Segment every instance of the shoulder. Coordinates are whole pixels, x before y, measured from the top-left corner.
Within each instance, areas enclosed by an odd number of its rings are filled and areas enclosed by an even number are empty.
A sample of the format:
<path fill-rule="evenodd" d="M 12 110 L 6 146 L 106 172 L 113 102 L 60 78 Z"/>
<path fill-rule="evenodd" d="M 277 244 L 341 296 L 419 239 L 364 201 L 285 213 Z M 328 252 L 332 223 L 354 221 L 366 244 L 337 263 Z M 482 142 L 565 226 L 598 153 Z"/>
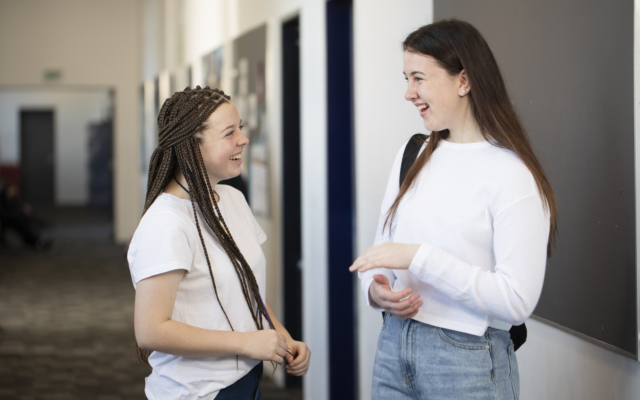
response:
<path fill-rule="evenodd" d="M 224 184 L 219 184 L 215 186 L 215 190 L 220 196 L 224 196 L 229 198 L 236 199 L 242 198 L 246 204 L 246 201 L 242 192 L 235 188 L 231 186 Z"/>
<path fill-rule="evenodd" d="M 238 219 L 236 221 L 244 221 L 253 233 L 261 245 L 266 239 L 266 235 L 255 218 L 252 211 L 243 194 L 239 190 L 227 185 L 216 185 L 215 189 L 218 193 L 225 203 L 224 209 L 228 211 L 234 210 L 233 212 Z"/>
<path fill-rule="evenodd" d="M 164 232 L 179 230 L 186 230 L 190 224 L 192 211 L 190 201 L 184 200 L 168 194 L 161 194 L 149 208 L 142 218 L 134 237 L 140 234 L 151 235 L 160 235 Z"/>
<path fill-rule="evenodd" d="M 239 213 L 245 217 L 249 217 L 253 218 L 253 214 L 247 201 L 243 194 L 237 189 L 227 185 L 221 184 L 215 186 L 215 190 L 220 197 L 221 201 L 225 203 L 225 208 L 235 210 L 235 212 Z"/>
<path fill-rule="evenodd" d="M 194 222 L 190 219 L 189 210 L 190 202 L 167 194 L 161 194 L 148 209 L 135 232 L 127 253 L 127 257 L 133 281 L 135 286 L 140 280 L 169 271 L 179 269 L 190 271 L 195 255 L 194 251 L 198 248 L 197 240 L 198 236 Z"/>
<path fill-rule="evenodd" d="M 231 186 L 223 184 L 219 184 L 215 186 L 215 190 L 218 194 L 222 200 L 232 205 L 237 209 L 242 211 L 244 213 L 248 212 L 251 213 L 250 208 L 245 197 L 243 193 L 237 189 Z"/>
<path fill-rule="evenodd" d="M 149 208 L 145 214 L 145 218 L 148 215 L 154 218 L 166 216 L 172 219 L 188 219 L 192 212 L 191 200 L 185 200 L 169 194 L 165 193 L 159 195 Z"/>
<path fill-rule="evenodd" d="M 491 145 L 493 146 L 488 146 L 486 150 L 489 156 L 487 161 L 491 172 L 499 177 L 506 183 L 514 183 L 523 180 L 529 180 L 533 178 L 533 175 L 527 166 L 517 154 L 510 150 L 498 147 Z"/>
<path fill-rule="evenodd" d="M 412 137 L 408 140 L 402 143 L 398 150 L 397 150 L 393 165 L 399 170 L 404 155 L 406 151 L 409 151 L 408 146 L 412 147 L 416 145 L 416 142 L 414 142 L 414 136 L 417 136 L 412 134 Z M 425 145 L 429 140 L 429 136 L 424 135 L 426 138 L 424 142 L 417 145 L 419 146 L 418 153 L 423 152 Z M 415 147 L 412 149 L 415 150 Z"/>
<path fill-rule="evenodd" d="M 517 154 L 510 150 L 493 146 L 486 148 L 490 156 L 487 158 L 488 176 L 491 185 L 501 206 L 505 206 L 530 196 L 539 197 L 539 193 L 535 179 L 532 173 L 527 166 Z"/>

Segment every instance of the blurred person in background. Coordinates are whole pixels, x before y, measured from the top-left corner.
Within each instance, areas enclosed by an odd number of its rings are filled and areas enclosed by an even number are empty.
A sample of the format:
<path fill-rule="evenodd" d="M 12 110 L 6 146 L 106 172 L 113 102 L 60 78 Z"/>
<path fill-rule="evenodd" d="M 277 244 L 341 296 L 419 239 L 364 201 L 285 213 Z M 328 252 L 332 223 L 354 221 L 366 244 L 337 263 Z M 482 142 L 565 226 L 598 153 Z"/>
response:
<path fill-rule="evenodd" d="M 424 138 L 415 136 L 397 152 L 383 201 L 374 245 L 355 260 L 350 270 L 359 271 L 364 295 L 372 309 L 385 312 L 373 370 L 373 399 L 406 399 L 517 399 L 519 395 L 519 375 L 511 329 L 522 324 L 532 313 L 541 294 L 547 258 L 550 254 L 556 232 L 557 204 L 555 195 L 529 143 L 522 125 L 509 99 L 501 73 L 489 47 L 477 29 L 464 21 L 446 20 L 419 28 L 404 40 L 404 74 L 408 84 L 404 98 L 415 106 L 430 135 Z M 404 177 L 400 177 L 406 146 L 415 146 L 417 158 Z"/>
<path fill-rule="evenodd" d="M 17 187 L 0 176 L 0 242 L 4 243 L 5 239 L 5 230 L 10 229 L 14 231 L 22 238 L 23 242 L 29 246 L 38 250 L 44 250 L 49 248 L 53 241 L 44 234 L 43 224 L 34 217 L 32 207 L 28 204 L 23 202 L 19 197 Z"/>
<path fill-rule="evenodd" d="M 128 250 L 129 266 L 136 291 L 134 324 L 139 357 L 154 369 L 146 381 L 145 393 L 148 399 L 262 399 L 260 388 L 264 360 L 286 365 L 286 372 L 298 376 L 306 374 L 310 361 L 310 351 L 304 343 L 294 340 L 278 320 L 264 297 L 266 281 L 266 261 L 261 245 L 267 237 L 255 219 L 242 193 L 218 182 L 240 175 L 243 149 L 249 142 L 242 132 L 242 122 L 235 106 L 221 90 L 197 87 L 173 94 L 164 104 L 158 116 L 159 145 L 151 157 L 145 211 Z"/>

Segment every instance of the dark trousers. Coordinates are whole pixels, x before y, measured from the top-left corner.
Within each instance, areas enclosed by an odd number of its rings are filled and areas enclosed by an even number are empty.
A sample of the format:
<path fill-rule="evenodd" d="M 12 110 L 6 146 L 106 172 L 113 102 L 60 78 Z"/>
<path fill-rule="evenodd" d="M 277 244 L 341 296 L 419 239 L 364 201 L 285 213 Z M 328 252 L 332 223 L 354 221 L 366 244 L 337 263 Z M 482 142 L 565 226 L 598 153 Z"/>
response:
<path fill-rule="evenodd" d="M 248 374 L 230 386 L 221 390 L 215 398 L 217 400 L 263 400 L 261 389 L 261 383 L 263 371 L 263 364 L 261 361 L 257 366 L 252 369 Z"/>
<path fill-rule="evenodd" d="M 263 364 L 261 361 L 257 366 L 252 369 L 248 374 L 227 388 L 221 390 L 215 399 L 218 400 L 263 400 L 261 389 L 260 389 L 263 372 Z"/>

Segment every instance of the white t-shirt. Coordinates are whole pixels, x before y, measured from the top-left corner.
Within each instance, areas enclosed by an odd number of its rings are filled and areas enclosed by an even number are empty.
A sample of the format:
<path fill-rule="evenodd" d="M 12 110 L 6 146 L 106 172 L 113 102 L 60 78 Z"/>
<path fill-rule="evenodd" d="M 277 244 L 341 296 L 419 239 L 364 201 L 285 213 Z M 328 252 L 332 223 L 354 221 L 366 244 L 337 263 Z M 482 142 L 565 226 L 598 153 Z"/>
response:
<path fill-rule="evenodd" d="M 550 226 L 550 216 L 543 206 L 542 200 L 533 176 L 524 163 L 511 151 L 496 147 L 487 142 L 462 144 L 440 141 L 439 145 L 399 205 L 392 229 L 382 230 L 388 211 L 399 191 L 398 181 L 404 146 L 398 152 L 390 176 L 382 205 L 375 243 L 390 242 L 421 245 L 408 270 L 375 269 L 360 274 L 362 289 L 368 302 L 368 293 L 374 274 L 385 274 L 395 292 L 410 287 L 419 293 L 423 304 L 414 319 L 431 325 L 481 336 L 489 325 L 506 330 L 524 322 L 534 310 L 541 292 L 545 273 L 547 244 Z"/>
<path fill-rule="evenodd" d="M 191 201 L 164 193 L 157 198 L 142 218 L 129 247 L 128 259 L 134 287 L 143 279 L 173 270 L 182 269 L 186 272 L 179 286 L 172 315 L 172 320 L 204 329 L 230 331 L 230 326 L 215 296 L 213 285 L 195 222 Z M 241 378 L 259 362 L 242 356 L 236 365 L 236 356 L 220 357 L 185 357 L 157 352 L 150 354 L 149 362 L 154 370 L 146 380 L 145 394 L 150 400 L 203 399 L 214 399 L 221 389 L 229 386 Z M 266 260 L 260 245 L 266 240 L 266 235 L 253 216 L 244 196 L 237 190 L 225 185 L 218 185 L 214 188 L 220 198 L 218 205 L 232 236 L 252 269 L 264 300 Z M 206 245 L 220 300 L 235 330 L 239 332 L 249 332 L 257 330 L 244 296 L 238 276 L 228 256 L 206 223 L 198 207 L 198 220 Z"/>

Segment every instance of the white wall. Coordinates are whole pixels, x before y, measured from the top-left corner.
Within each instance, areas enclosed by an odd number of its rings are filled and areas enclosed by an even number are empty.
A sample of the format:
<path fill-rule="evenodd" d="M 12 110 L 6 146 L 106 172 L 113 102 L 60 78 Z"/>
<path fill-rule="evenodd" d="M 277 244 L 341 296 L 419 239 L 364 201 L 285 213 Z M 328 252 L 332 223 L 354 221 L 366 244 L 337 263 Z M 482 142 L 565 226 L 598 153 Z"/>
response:
<path fill-rule="evenodd" d="M 139 117 L 138 110 L 140 42 L 141 1 L 137 0 L 22 0 L 18 1 L 0 0 L 0 81 L 0 85 L 44 85 L 43 74 L 46 68 L 58 68 L 62 70 L 62 79 L 51 86 L 82 85 L 109 87 L 115 88 L 114 157 L 114 224 L 116 241 L 123 242 L 129 240 L 137 225 L 141 211 L 139 199 L 138 176 L 133 171 L 139 170 Z"/>
<path fill-rule="evenodd" d="M 406 1 L 391 7 L 389 0 L 354 0 L 354 86 L 356 183 L 356 255 L 360 254 L 372 245 L 380 212 L 380 208 L 391 166 L 398 150 L 404 142 L 417 132 L 426 133 L 421 119 L 413 106 L 404 99 L 406 84 L 403 77 L 402 43 L 408 34 L 419 27 L 433 21 L 433 1 L 416 0 Z M 382 323 L 381 315 L 367 307 L 359 285 L 357 289 L 359 388 L 360 400 L 370 399 L 373 366 L 378 336 Z"/>
<path fill-rule="evenodd" d="M 640 365 L 637 361 L 618 354 L 538 321 L 531 319 L 527 321 L 528 333 L 528 340 L 517 353 L 521 383 L 521 400 L 555 399 L 570 400 L 635 400 L 640 398 Z"/>
<path fill-rule="evenodd" d="M 54 113 L 54 182 L 55 204 L 60 206 L 87 205 L 89 201 L 89 156 L 88 152 L 89 136 L 89 124 L 104 120 L 107 116 L 109 101 L 108 91 L 104 89 L 83 90 L 74 92 L 54 90 L 43 92 L 30 89 L 0 89 L 0 164 L 11 164 L 18 165 L 20 161 L 20 110 L 41 109 L 52 109 Z"/>

